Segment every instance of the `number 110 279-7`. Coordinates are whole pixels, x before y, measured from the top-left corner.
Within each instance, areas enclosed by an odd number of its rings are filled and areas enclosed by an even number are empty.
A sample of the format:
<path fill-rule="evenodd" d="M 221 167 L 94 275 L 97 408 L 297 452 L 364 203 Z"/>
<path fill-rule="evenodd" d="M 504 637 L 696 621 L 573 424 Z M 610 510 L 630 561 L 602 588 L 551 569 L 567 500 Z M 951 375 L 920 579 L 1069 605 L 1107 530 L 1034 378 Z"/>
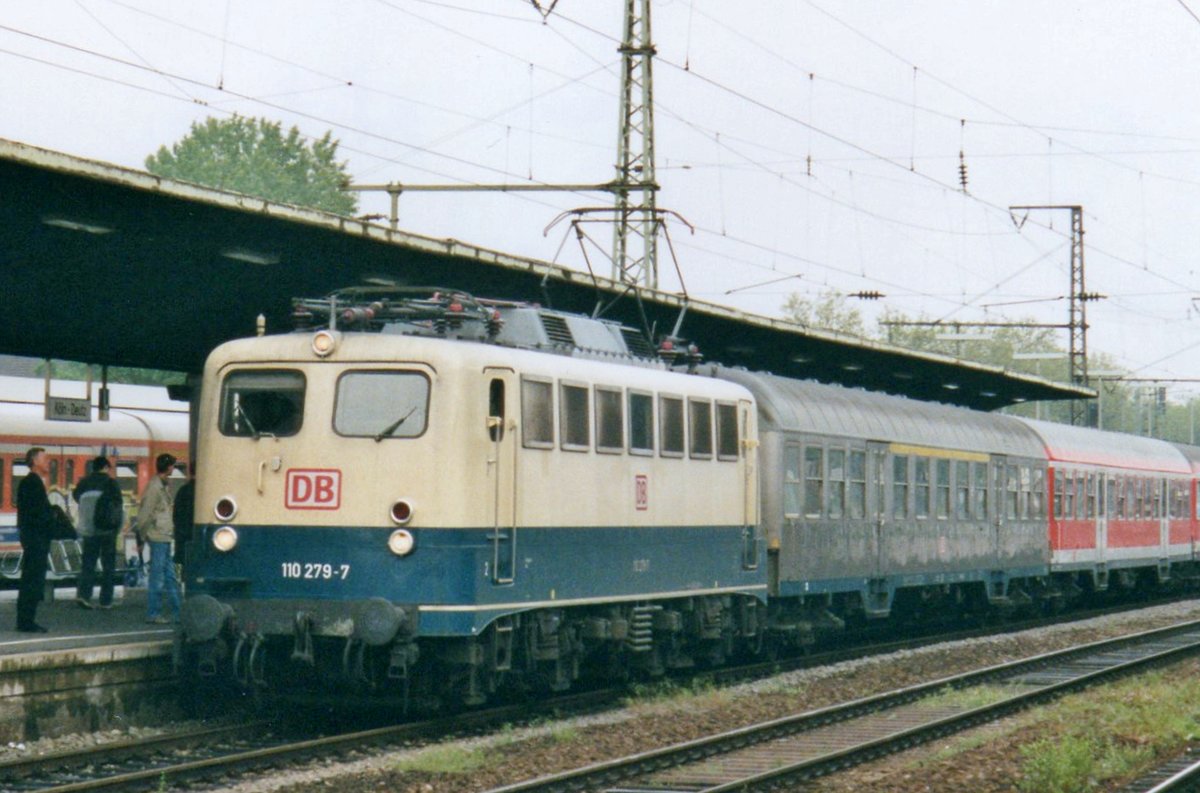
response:
<path fill-rule="evenodd" d="M 286 579 L 325 580 L 344 580 L 348 577 L 350 570 L 350 564 L 311 563 L 291 562 L 281 562 L 282 577 Z"/>

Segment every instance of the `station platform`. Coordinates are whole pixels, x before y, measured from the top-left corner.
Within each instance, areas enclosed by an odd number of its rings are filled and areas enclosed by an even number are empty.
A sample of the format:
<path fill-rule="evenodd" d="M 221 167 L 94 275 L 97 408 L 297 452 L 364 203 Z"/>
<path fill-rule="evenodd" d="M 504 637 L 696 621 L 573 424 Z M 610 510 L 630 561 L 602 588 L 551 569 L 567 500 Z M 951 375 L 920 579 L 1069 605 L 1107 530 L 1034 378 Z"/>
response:
<path fill-rule="evenodd" d="M 102 647 L 124 644 L 162 643 L 162 652 L 169 654 L 174 630 L 174 625 L 146 624 L 147 592 L 145 588 L 117 586 L 114 593 L 113 608 L 105 610 L 81 608 L 75 601 L 75 587 L 61 587 L 54 589 L 54 600 L 44 600 L 38 607 L 36 621 L 48 629 L 48 633 L 38 634 L 16 632 L 16 590 L 0 590 L 0 656 Z"/>

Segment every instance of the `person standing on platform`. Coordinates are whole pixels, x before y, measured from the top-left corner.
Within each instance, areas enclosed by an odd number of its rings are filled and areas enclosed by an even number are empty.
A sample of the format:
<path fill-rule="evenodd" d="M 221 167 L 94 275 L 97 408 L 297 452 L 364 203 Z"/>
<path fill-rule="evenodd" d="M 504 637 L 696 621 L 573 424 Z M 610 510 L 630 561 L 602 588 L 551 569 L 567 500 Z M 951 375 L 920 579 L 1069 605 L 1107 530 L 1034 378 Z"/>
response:
<path fill-rule="evenodd" d="M 92 598 L 96 564 L 99 559 L 101 570 L 99 609 L 111 608 L 113 599 L 116 546 L 116 536 L 125 521 L 121 491 L 114 479 L 114 469 L 107 457 L 99 456 L 91 462 L 91 473 L 79 482 L 73 492 L 73 497 L 78 504 L 78 531 L 83 540 L 82 566 L 77 591 L 77 603 L 84 608 L 93 608 Z"/>
<path fill-rule="evenodd" d="M 195 482 L 194 474 L 195 462 L 191 461 L 188 467 L 188 479 L 182 487 L 175 494 L 173 511 L 174 537 L 175 544 L 173 560 L 182 570 L 186 557 L 186 550 L 194 528 L 194 518 L 195 500 L 194 496 Z"/>
<path fill-rule="evenodd" d="M 135 528 L 139 540 L 150 545 L 150 569 L 149 573 L 147 623 L 168 624 L 172 620 L 161 613 L 163 598 L 169 599 L 174 621 L 178 622 L 181 604 L 181 594 L 171 555 L 171 545 L 174 533 L 173 524 L 173 499 L 167 481 L 177 459 L 172 455 L 164 453 L 157 456 L 155 463 L 156 473 L 143 491 Z"/>
<path fill-rule="evenodd" d="M 35 621 L 38 603 L 43 599 L 50 544 L 55 532 L 56 519 L 47 495 L 45 480 L 49 474 L 50 460 L 43 447 L 33 447 L 27 451 L 25 461 L 29 470 L 17 489 L 17 518 L 22 557 L 17 609 L 16 631 L 30 633 L 44 633 L 48 630 Z"/>

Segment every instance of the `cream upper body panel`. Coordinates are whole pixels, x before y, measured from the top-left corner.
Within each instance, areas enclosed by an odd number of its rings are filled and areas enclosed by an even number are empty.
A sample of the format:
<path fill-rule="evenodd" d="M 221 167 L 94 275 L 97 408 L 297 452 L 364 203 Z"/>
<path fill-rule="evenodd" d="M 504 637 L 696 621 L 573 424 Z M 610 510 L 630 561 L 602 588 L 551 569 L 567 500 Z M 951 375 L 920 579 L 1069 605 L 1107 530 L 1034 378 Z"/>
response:
<path fill-rule="evenodd" d="M 298 333 L 233 341 L 214 350 L 206 364 L 199 433 L 198 515 L 205 519 L 218 499 L 231 497 L 239 506 L 235 524 L 391 526 L 390 507 L 401 499 L 413 506 L 412 527 L 563 526 L 729 525 L 746 522 L 745 489 L 752 486 L 752 444 L 739 443 L 736 459 L 702 458 L 629 453 L 627 415 L 621 450 L 597 451 L 596 388 L 619 391 L 627 407 L 629 392 L 654 395 L 656 436 L 658 427 L 658 396 L 700 400 L 714 405 L 739 406 L 739 440 L 752 439 L 755 432 L 752 396 L 738 384 L 669 370 L 429 337 L 354 333 L 338 334 L 335 351 L 323 358 L 312 352 L 312 334 Z M 289 434 L 230 434 L 231 408 L 223 387 L 231 373 L 281 370 L 302 381 L 303 404 L 298 426 Z M 565 384 L 587 390 L 589 410 L 588 443 L 564 448 L 556 411 L 553 443 L 535 449 L 523 440 L 521 386 L 525 379 L 551 383 L 557 410 Z M 381 433 L 396 419 L 405 418 L 395 438 L 346 433 L 343 415 L 347 373 L 399 373 L 406 395 L 367 422 Z M 495 388 L 502 388 L 503 433 L 489 429 L 488 414 L 497 410 Z M 416 407 L 422 380 L 428 384 L 425 402 Z"/>

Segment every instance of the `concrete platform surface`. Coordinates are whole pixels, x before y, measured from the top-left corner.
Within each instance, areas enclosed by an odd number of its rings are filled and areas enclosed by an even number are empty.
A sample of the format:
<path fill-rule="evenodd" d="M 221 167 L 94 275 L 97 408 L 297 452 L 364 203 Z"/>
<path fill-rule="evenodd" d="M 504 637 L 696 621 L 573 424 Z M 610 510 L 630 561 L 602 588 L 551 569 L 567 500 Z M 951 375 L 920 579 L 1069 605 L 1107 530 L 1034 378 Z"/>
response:
<path fill-rule="evenodd" d="M 34 653 L 45 653 L 124 644 L 140 644 L 160 641 L 168 654 L 175 626 L 146 623 L 147 593 L 145 588 L 117 586 L 115 590 L 113 608 L 106 610 L 81 608 L 75 601 L 74 587 L 55 589 L 53 601 L 45 600 L 39 605 L 36 620 L 48 629 L 48 634 L 21 633 L 16 631 L 16 590 L 0 590 L 0 656 Z"/>

